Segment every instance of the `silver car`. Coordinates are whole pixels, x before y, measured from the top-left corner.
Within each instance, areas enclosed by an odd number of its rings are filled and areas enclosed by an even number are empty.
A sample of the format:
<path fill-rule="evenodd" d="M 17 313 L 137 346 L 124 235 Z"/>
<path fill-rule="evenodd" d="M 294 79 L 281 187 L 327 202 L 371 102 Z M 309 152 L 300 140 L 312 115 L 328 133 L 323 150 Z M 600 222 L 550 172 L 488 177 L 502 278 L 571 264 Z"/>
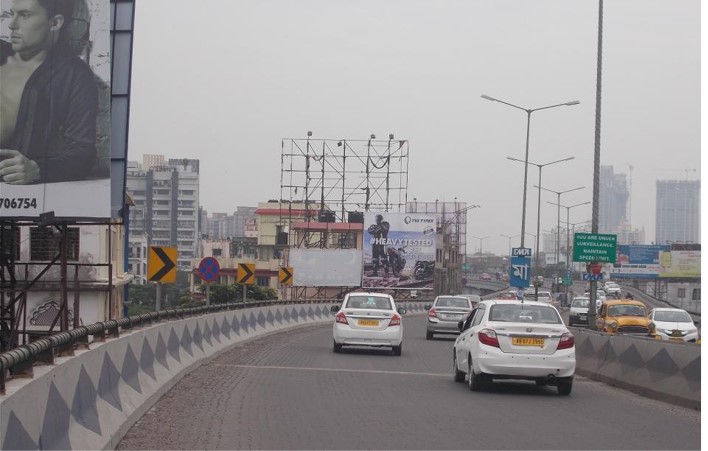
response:
<path fill-rule="evenodd" d="M 426 339 L 432 339 L 435 333 L 452 334 L 459 334 L 458 322 L 466 318 L 473 308 L 472 302 L 468 297 L 464 296 L 441 295 L 436 297 L 433 304 L 425 306 L 428 311 L 427 319 Z"/>
<path fill-rule="evenodd" d="M 590 299 L 589 297 L 574 297 L 570 306 L 569 317 L 569 321 L 568 325 L 571 326 L 578 324 L 588 324 L 588 314 Z"/>

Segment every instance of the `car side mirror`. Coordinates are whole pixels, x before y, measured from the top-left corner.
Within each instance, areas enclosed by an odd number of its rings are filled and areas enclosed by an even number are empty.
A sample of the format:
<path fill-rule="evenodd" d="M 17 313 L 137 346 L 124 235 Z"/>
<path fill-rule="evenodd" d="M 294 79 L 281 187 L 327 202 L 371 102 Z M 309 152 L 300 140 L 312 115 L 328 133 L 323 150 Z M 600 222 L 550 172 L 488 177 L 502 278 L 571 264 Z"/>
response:
<path fill-rule="evenodd" d="M 460 321 L 458 321 L 458 329 L 461 333 L 463 331 L 464 327 L 464 321 L 462 320 Z"/>
<path fill-rule="evenodd" d="M 425 305 L 424 308 L 425 310 L 429 310 L 431 307 L 431 305 L 427 304 L 429 305 Z"/>
<path fill-rule="evenodd" d="M 404 307 L 399 307 L 397 310 L 399 314 L 404 315 L 408 312 L 407 311 Z"/>
<path fill-rule="evenodd" d="M 330 311 L 333 313 L 335 313 L 339 311 L 340 307 L 337 305 L 333 305 L 332 307 L 331 305 Z"/>

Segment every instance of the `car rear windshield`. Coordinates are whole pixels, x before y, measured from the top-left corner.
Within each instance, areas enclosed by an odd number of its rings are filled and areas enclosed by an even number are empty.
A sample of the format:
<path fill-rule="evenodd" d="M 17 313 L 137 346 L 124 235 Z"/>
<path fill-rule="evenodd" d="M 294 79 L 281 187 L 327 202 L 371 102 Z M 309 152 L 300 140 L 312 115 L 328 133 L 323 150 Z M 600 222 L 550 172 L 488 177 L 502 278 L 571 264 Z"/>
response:
<path fill-rule="evenodd" d="M 584 308 L 588 308 L 589 306 L 589 299 L 574 299 L 572 302 L 571 307 Z"/>
<path fill-rule="evenodd" d="M 693 323 L 692 319 L 688 313 L 683 311 L 656 311 L 654 317 L 654 321 L 671 322 L 676 322 Z"/>
<path fill-rule="evenodd" d="M 636 305 L 610 305 L 608 311 L 608 315 L 613 316 L 646 316 L 646 312 L 644 307 Z"/>
<path fill-rule="evenodd" d="M 389 298 L 385 297 L 375 296 L 350 296 L 345 307 L 348 308 L 372 309 L 387 310 L 392 310 L 392 306 Z"/>
<path fill-rule="evenodd" d="M 470 302 L 467 298 L 459 297 L 450 297 L 446 298 L 438 298 L 435 304 L 436 307 L 445 307 L 466 308 L 470 308 Z"/>
<path fill-rule="evenodd" d="M 489 317 L 490 321 L 511 322 L 525 322 L 551 324 L 561 324 L 562 320 L 555 309 L 550 307 L 535 305 L 523 305 L 521 304 L 507 305 L 500 304 L 491 306 Z"/>

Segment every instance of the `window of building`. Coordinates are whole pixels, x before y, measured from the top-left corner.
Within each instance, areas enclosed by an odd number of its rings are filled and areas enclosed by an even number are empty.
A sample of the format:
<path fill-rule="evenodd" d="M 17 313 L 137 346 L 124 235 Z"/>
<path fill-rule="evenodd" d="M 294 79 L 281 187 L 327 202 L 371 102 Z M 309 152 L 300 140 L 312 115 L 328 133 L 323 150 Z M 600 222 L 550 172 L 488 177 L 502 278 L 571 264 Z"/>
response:
<path fill-rule="evenodd" d="M 677 298 L 685 298 L 686 296 L 686 289 L 684 288 L 678 288 Z"/>
<path fill-rule="evenodd" d="M 30 259 L 34 261 L 51 261 L 59 254 L 61 239 L 60 235 L 55 228 L 41 228 L 35 227 L 30 229 Z M 79 257 L 79 227 L 67 228 L 67 261 L 78 261 Z"/>
<path fill-rule="evenodd" d="M 697 301 L 699 301 L 701 298 L 701 289 L 699 288 L 694 288 L 692 292 L 692 300 Z"/>
<path fill-rule="evenodd" d="M 267 287 L 269 286 L 270 278 L 271 277 L 265 276 L 257 276 L 256 279 L 256 284 L 261 287 Z"/>
<path fill-rule="evenodd" d="M 222 249 L 218 249 L 214 248 L 216 249 L 212 249 L 212 256 L 215 257 L 220 257 L 222 254 Z"/>

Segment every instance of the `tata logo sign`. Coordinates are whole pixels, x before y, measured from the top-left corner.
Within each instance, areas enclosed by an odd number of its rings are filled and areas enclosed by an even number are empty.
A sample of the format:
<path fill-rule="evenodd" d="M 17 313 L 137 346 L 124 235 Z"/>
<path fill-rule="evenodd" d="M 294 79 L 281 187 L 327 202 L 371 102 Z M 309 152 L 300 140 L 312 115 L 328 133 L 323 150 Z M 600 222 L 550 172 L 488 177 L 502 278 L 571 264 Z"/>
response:
<path fill-rule="evenodd" d="M 531 257 L 532 253 L 530 248 L 512 248 L 512 256 L 517 257 Z"/>

